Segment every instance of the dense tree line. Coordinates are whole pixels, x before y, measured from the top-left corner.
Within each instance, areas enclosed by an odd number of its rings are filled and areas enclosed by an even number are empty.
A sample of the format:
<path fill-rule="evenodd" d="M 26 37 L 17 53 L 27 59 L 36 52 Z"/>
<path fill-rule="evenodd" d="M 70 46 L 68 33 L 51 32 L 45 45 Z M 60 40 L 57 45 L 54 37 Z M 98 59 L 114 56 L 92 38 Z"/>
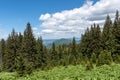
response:
<path fill-rule="evenodd" d="M 108 64 L 109 65 L 113 63 L 111 62 L 120 63 L 120 22 L 119 13 L 120 12 L 116 11 L 116 16 L 114 22 L 111 20 L 109 15 L 107 15 L 103 28 L 102 30 L 98 24 L 95 24 L 90 27 L 92 28 L 87 28 L 85 32 L 82 36 L 81 38 L 81 42 L 78 44 L 76 43 L 75 36 L 72 41 L 69 45 L 64 44 L 57 46 L 53 43 L 51 48 L 50 49 L 46 48 L 46 47 L 43 43 L 42 37 L 40 37 L 36 39 L 35 38 L 32 31 L 30 23 L 28 23 L 25 30 L 23 34 L 19 33 L 18 33 L 13 29 L 11 33 L 8 37 L 7 40 L 2 39 L 0 42 L 0 49 L 1 67 L 3 71 L 6 71 L 11 72 L 16 71 L 21 76 L 27 73 L 28 74 L 29 74 L 34 70 L 40 68 L 38 69 L 47 70 L 53 68 L 53 67 L 63 65 L 61 66 L 73 65 L 82 64 L 86 65 L 86 69 L 88 70 L 91 68 L 93 68 L 92 64 L 97 64 L 95 65 L 100 66 L 106 64 Z"/>

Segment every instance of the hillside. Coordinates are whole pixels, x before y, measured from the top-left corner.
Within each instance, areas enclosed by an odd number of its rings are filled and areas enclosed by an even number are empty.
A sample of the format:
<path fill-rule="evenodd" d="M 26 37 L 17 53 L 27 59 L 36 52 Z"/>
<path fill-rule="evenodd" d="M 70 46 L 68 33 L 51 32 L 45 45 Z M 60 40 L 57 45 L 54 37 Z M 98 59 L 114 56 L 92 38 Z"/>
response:
<path fill-rule="evenodd" d="M 62 38 L 60 39 L 49 39 L 43 40 L 44 45 L 46 45 L 49 49 L 51 47 L 53 42 L 54 42 L 56 46 L 64 44 L 68 45 L 69 44 L 72 42 L 72 38 Z M 80 43 L 80 38 L 75 38 L 77 43 Z"/>
<path fill-rule="evenodd" d="M 53 42 L 57 45 L 66 44 L 67 45 L 72 42 L 70 41 L 72 40 L 63 38 L 61 39 L 56 40 Z"/>
<path fill-rule="evenodd" d="M 120 80 L 120 64 L 114 64 L 110 66 L 106 65 L 104 65 L 100 67 L 96 67 L 92 70 L 90 71 L 86 71 L 84 66 L 79 65 L 75 66 L 70 66 L 72 65 L 65 67 L 63 67 L 61 66 L 53 68 L 52 70 L 46 71 L 37 70 L 33 72 L 30 76 L 26 75 L 25 77 L 19 77 L 15 74 L 17 73 L 8 73 L 4 72 L 0 73 L 0 80 Z"/>

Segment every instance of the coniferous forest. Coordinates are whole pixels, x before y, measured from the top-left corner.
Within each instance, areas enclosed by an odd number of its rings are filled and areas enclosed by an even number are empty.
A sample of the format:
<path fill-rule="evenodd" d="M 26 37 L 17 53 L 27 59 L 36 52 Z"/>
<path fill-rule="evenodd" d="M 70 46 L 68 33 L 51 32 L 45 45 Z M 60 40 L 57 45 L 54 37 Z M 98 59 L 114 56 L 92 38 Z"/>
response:
<path fill-rule="evenodd" d="M 26 74 L 30 75 L 34 71 L 39 69 L 45 71 L 47 71 L 52 69 L 55 67 L 63 66 L 66 67 L 70 65 L 76 66 L 78 65 L 82 65 L 86 68 L 84 69 L 89 71 L 95 68 L 93 67 L 97 67 L 105 65 L 119 64 L 120 62 L 120 21 L 119 12 L 117 11 L 116 10 L 115 19 L 112 21 L 109 15 L 106 16 L 106 19 L 104 24 L 102 27 L 102 28 L 97 24 L 94 23 L 91 27 L 87 28 L 84 34 L 80 35 L 81 37 L 80 43 L 76 43 L 75 37 L 73 37 L 73 39 L 71 43 L 69 44 L 65 44 L 57 46 L 53 42 L 51 48 L 47 48 L 43 43 L 42 37 L 35 38 L 30 23 L 27 23 L 26 28 L 24 31 L 24 33 L 16 32 L 14 28 L 7 38 L 7 40 L 3 39 L 1 39 L 0 44 L 0 51 L 1 67 L 1 71 L 6 72 L 17 72 L 17 73 L 20 77 L 25 75 Z M 72 79 L 75 80 L 79 80 L 77 79 Z M 44 80 L 48 80 L 50 79 L 46 79 Z"/>

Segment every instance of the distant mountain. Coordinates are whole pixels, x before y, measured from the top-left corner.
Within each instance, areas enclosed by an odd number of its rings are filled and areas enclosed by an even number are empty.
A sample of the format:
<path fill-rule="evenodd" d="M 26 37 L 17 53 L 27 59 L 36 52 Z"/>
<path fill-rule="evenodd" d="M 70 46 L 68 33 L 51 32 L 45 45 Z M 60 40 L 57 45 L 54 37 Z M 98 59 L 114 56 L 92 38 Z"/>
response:
<path fill-rule="evenodd" d="M 44 45 L 47 45 L 52 43 L 56 40 L 58 39 L 44 39 L 43 42 Z"/>
<path fill-rule="evenodd" d="M 67 45 L 71 43 L 72 40 L 71 39 L 67 39 L 64 38 L 56 40 L 54 42 L 56 45 L 67 44 Z"/>
<path fill-rule="evenodd" d="M 43 40 L 44 45 L 46 45 L 49 49 L 51 47 L 53 42 L 56 43 L 54 44 L 58 46 L 59 45 L 66 44 L 67 45 L 71 43 L 72 42 L 72 38 L 62 38 L 60 39 L 49 39 Z M 79 43 L 80 42 L 80 38 L 76 38 L 76 42 Z"/>

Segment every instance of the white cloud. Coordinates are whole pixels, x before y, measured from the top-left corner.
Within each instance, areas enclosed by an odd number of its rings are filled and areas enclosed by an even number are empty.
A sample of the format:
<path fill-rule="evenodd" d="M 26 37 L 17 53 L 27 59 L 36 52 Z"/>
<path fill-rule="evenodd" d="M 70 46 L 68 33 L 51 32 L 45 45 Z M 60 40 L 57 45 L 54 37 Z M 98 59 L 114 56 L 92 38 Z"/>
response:
<path fill-rule="evenodd" d="M 70 10 L 66 10 L 59 12 L 57 12 L 53 14 L 45 13 L 47 14 L 42 14 L 39 19 L 39 20 L 43 21 L 41 25 L 39 26 L 42 26 L 43 30 L 40 32 L 39 32 L 42 36 L 43 34 L 43 38 L 55 38 L 70 37 L 77 36 L 75 37 L 80 37 L 81 35 L 81 33 L 83 33 L 85 29 L 94 23 L 96 23 L 102 25 L 103 25 L 105 19 L 107 14 L 109 14 L 111 16 L 112 20 L 113 20 L 115 13 L 115 11 L 120 9 L 120 1 L 118 0 L 100 0 L 94 4 L 93 5 L 93 1 L 89 0 L 87 0 L 87 1 L 84 5 L 79 8 L 77 8 Z"/>
<path fill-rule="evenodd" d="M 33 27 L 32 29 L 33 31 L 37 31 L 39 29 L 37 27 Z"/>
<path fill-rule="evenodd" d="M 51 16 L 51 15 L 47 13 L 44 15 L 40 15 L 42 16 L 38 19 L 41 20 L 46 20 L 50 18 Z"/>
<path fill-rule="evenodd" d="M 55 32 L 54 30 L 50 29 L 49 29 L 42 30 L 42 33 L 47 33 L 47 34 Z"/>

